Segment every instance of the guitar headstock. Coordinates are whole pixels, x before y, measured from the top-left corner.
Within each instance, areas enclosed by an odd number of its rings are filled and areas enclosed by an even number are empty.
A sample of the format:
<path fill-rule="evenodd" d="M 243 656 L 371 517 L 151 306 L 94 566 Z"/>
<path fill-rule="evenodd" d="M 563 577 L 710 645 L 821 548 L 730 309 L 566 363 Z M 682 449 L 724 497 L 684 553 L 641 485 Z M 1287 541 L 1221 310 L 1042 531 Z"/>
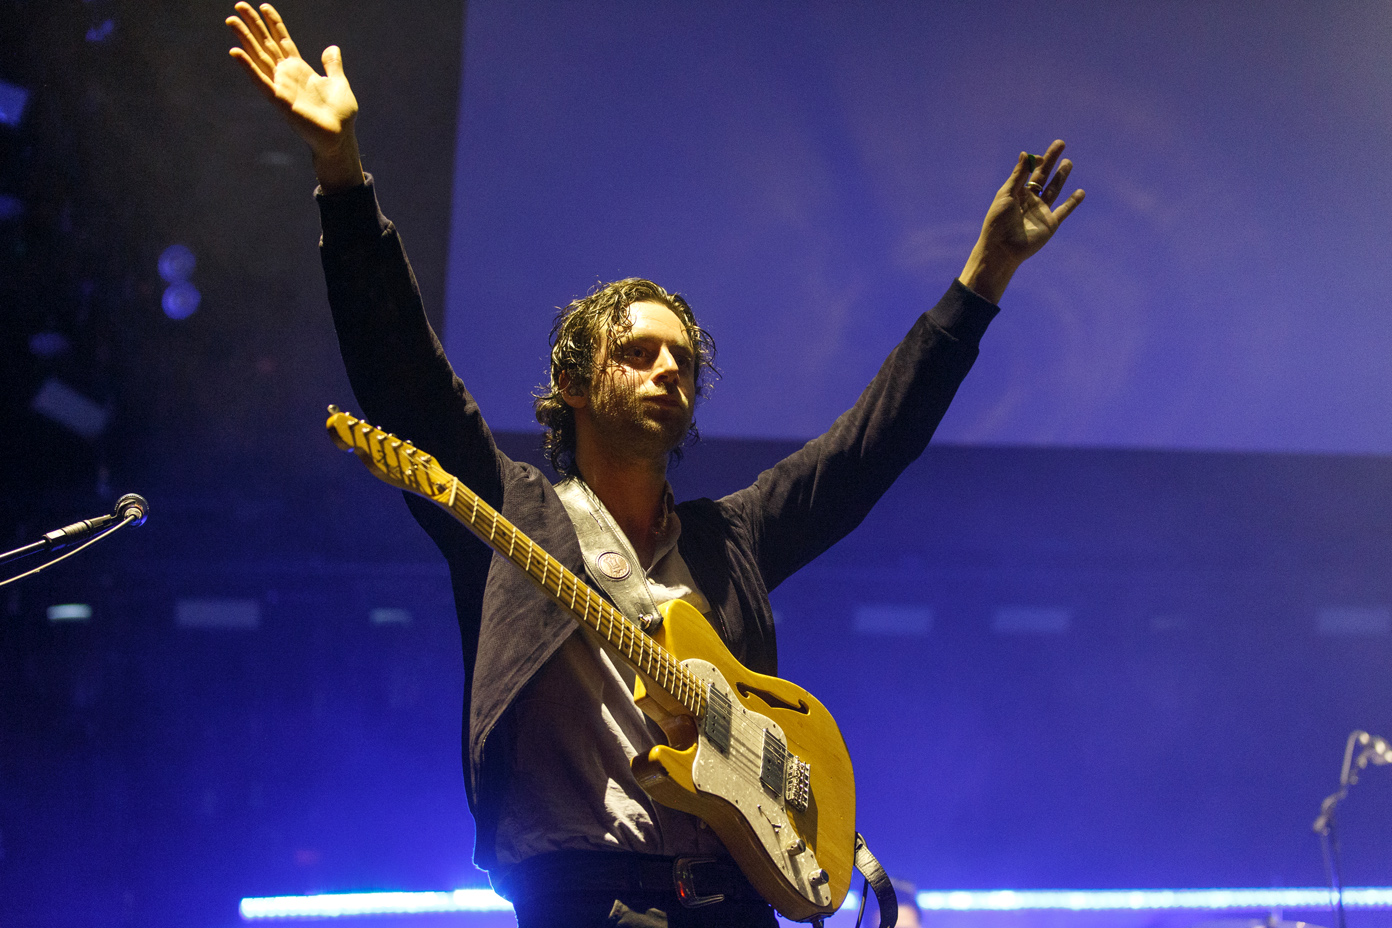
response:
<path fill-rule="evenodd" d="M 376 477 L 395 487 L 433 499 L 448 490 L 452 477 L 439 468 L 434 458 L 405 441 L 333 406 L 328 406 L 329 416 L 326 425 L 330 437 L 341 450 L 352 451 Z"/>

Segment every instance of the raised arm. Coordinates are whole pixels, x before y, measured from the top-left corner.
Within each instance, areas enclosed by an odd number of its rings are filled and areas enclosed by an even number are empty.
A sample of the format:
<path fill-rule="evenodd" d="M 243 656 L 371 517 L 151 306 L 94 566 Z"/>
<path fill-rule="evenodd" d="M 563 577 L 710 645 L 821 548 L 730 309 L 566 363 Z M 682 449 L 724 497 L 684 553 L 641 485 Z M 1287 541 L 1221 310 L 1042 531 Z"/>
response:
<path fill-rule="evenodd" d="M 933 309 L 919 317 L 904 340 L 891 353 L 853 407 L 837 419 L 829 430 L 761 475 L 754 485 L 720 502 L 741 513 L 755 539 L 761 572 L 770 589 L 855 528 L 902 472 L 923 451 L 976 358 L 981 339 L 1015 270 L 1046 243 L 1085 195 L 1080 189 L 1054 207 L 1073 165 L 1060 158 L 1064 145 L 1056 140 L 1041 159 L 1022 152 L 1013 171 L 991 201 L 979 238 L 959 279 Z"/>
<path fill-rule="evenodd" d="M 1058 206 L 1054 206 L 1072 169 L 1072 162 L 1067 159 L 1059 160 L 1066 145 L 1062 140 L 1054 140 L 1042 158 L 1022 152 L 1010 176 L 997 192 L 987 212 L 980 235 L 959 278 L 964 285 L 991 302 L 998 304 L 1015 272 L 1023 262 L 1042 248 L 1066 218 L 1084 200 L 1085 192 L 1078 188 Z"/>
<path fill-rule="evenodd" d="M 394 225 L 379 212 L 374 189 L 362 172 L 354 129 L 358 108 L 336 45 L 323 50 L 324 76 L 317 73 L 302 58 L 282 18 L 269 3 L 256 8 L 240 1 L 226 22 L 240 43 L 229 53 L 310 148 L 322 195 L 318 197 L 321 219 L 320 254 L 341 355 L 360 413 L 375 425 L 396 433 L 439 458 L 444 466 L 495 506 L 502 504 L 497 449 L 474 402 L 453 371 L 427 319 L 417 283 Z"/>
<path fill-rule="evenodd" d="M 259 12 L 246 2 L 239 2 L 226 22 L 241 44 L 229 52 L 311 149 L 315 174 L 325 192 L 334 192 L 361 185 L 364 180 L 354 128 L 358 105 L 343 70 L 341 50 L 335 45 L 324 49 L 321 58 L 325 73 L 321 76 L 303 60 L 281 16 L 271 4 L 261 4 Z"/>

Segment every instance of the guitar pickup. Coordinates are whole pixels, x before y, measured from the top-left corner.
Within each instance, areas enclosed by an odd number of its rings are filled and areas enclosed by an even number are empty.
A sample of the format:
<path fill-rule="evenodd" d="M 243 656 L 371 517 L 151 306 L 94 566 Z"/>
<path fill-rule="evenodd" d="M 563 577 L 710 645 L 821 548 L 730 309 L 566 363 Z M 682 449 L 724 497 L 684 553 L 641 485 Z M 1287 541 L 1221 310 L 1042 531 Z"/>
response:
<path fill-rule="evenodd" d="M 730 750 L 732 715 L 732 704 L 728 693 L 712 683 L 707 688 L 707 709 L 703 724 L 704 734 L 713 747 L 723 755 L 728 755 Z"/>

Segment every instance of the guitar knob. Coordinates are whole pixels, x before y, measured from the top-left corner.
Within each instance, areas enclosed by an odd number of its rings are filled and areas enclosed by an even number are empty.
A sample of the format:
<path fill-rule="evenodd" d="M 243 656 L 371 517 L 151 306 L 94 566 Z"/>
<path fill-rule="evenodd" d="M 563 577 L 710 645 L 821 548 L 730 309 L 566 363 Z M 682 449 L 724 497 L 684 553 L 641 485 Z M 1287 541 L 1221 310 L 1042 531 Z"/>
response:
<path fill-rule="evenodd" d="M 802 838 L 798 837 L 788 845 L 787 849 L 789 853 L 794 854 L 802 853 L 806 848 L 806 843 Z"/>
<path fill-rule="evenodd" d="M 827 872 L 820 868 L 811 872 L 808 877 L 810 884 L 815 886 L 827 883 L 829 878 Z"/>

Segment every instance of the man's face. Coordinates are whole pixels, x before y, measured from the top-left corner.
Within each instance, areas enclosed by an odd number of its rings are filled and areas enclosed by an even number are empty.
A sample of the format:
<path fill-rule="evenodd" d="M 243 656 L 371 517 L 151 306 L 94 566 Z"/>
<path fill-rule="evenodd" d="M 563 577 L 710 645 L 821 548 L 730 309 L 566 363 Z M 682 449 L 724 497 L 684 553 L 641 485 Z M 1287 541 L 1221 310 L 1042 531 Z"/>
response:
<path fill-rule="evenodd" d="M 632 304 L 628 311 L 632 327 L 613 345 L 606 345 L 586 403 L 596 436 L 609 452 L 625 455 L 664 456 L 681 444 L 691 426 L 694 410 L 696 365 L 694 349 L 678 316 L 664 304 L 645 301 Z"/>

